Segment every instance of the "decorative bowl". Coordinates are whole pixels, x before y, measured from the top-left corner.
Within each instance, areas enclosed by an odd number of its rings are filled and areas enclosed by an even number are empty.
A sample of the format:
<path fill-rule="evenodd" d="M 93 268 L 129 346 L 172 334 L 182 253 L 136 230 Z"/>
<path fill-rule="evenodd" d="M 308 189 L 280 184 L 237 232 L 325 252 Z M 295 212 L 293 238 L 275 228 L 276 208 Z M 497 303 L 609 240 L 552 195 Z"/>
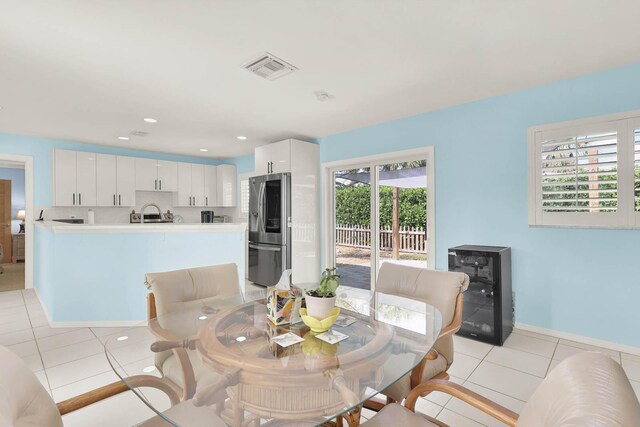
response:
<path fill-rule="evenodd" d="M 324 332 L 328 330 L 333 324 L 338 316 L 340 312 L 340 308 L 334 307 L 329 316 L 321 320 L 307 315 L 307 308 L 300 308 L 300 314 L 303 321 L 313 332 Z"/>

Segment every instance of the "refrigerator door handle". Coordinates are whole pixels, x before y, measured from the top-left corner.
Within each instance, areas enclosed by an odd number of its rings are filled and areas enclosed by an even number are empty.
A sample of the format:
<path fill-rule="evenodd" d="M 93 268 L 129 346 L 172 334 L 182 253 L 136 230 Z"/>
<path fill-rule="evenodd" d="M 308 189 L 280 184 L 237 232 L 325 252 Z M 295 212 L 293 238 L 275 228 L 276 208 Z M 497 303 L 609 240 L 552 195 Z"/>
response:
<path fill-rule="evenodd" d="M 250 243 L 248 246 L 252 249 L 270 251 L 274 252 L 278 252 L 282 251 L 282 247 L 280 246 L 266 246 L 258 245 Z"/>

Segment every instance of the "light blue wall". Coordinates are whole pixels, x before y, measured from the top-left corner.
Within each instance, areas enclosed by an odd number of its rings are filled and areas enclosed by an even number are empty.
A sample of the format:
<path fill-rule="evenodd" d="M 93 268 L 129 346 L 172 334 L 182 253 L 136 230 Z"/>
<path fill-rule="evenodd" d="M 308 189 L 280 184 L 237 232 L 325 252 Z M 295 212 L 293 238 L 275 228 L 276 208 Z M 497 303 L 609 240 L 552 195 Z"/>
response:
<path fill-rule="evenodd" d="M 326 162 L 427 146 L 435 146 L 436 202 L 436 268 L 447 269 L 447 248 L 462 244 L 510 245 L 513 251 L 513 284 L 516 295 L 516 320 L 522 323 L 629 345 L 640 346 L 637 312 L 640 301 L 640 283 L 637 272 L 638 256 L 640 252 L 640 230 L 573 229 L 565 228 L 533 228 L 528 226 L 527 129 L 531 126 L 630 110 L 640 109 L 640 63 L 565 81 L 343 133 L 320 139 L 321 161 Z"/>
<path fill-rule="evenodd" d="M 76 142 L 0 133 L 0 153 L 14 154 L 32 156 L 34 164 L 34 202 L 36 209 L 51 206 L 52 198 L 52 159 L 53 149 L 63 149 L 139 157 L 207 164 L 220 164 L 218 160 L 199 157 L 180 156 L 169 154 L 149 151 L 133 150 L 122 148 L 88 144 Z"/>
<path fill-rule="evenodd" d="M 25 209 L 25 174 L 24 169 L 12 168 L 0 168 L 0 179 L 11 181 L 11 217 L 14 219 L 19 209 Z M 22 221 L 13 219 L 11 220 L 12 227 L 12 233 L 17 233 L 19 230 L 19 225 Z"/>
<path fill-rule="evenodd" d="M 239 276 L 245 278 L 244 231 L 206 232 L 183 232 L 105 233 L 97 232 L 75 233 L 53 232 L 40 226 L 35 226 L 35 281 L 38 293 L 53 322 L 106 322 L 143 321 L 146 317 L 146 302 L 147 290 L 144 284 L 144 274 L 151 272 L 158 272 L 228 263 L 237 263 Z"/>
<path fill-rule="evenodd" d="M 236 170 L 238 174 L 240 174 L 254 171 L 255 164 L 254 159 L 254 154 L 246 155 L 229 159 L 229 163 L 236 165 Z"/>

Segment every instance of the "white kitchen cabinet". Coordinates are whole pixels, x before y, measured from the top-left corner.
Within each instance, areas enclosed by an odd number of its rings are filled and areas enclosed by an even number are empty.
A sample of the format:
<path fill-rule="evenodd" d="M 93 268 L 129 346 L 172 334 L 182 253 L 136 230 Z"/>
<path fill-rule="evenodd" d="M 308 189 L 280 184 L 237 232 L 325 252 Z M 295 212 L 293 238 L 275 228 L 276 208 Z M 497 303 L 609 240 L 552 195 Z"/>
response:
<path fill-rule="evenodd" d="M 97 206 L 104 207 L 113 206 L 117 206 L 117 161 L 116 156 L 104 154 L 96 154 L 96 170 Z"/>
<path fill-rule="evenodd" d="M 53 206 L 76 206 L 76 152 L 65 150 L 54 150 L 54 195 Z"/>
<path fill-rule="evenodd" d="M 217 166 L 211 165 L 204 165 L 204 194 L 205 200 L 204 207 L 210 207 L 217 205 Z"/>
<path fill-rule="evenodd" d="M 97 154 L 96 158 L 97 206 L 107 207 L 120 206 L 135 206 L 135 159 L 131 157 L 101 154 Z"/>
<path fill-rule="evenodd" d="M 135 185 L 136 179 L 135 158 L 124 156 L 117 156 L 117 171 L 116 175 L 117 181 L 116 185 L 117 191 L 117 202 L 118 206 L 135 206 L 135 193 L 136 189 Z"/>
<path fill-rule="evenodd" d="M 236 207 L 236 180 L 237 182 L 236 167 L 233 165 L 228 165 L 222 164 L 217 166 L 217 201 L 216 206 L 221 207 Z"/>
<path fill-rule="evenodd" d="M 54 206 L 96 206 L 96 153 L 68 151 L 70 150 L 54 150 Z"/>
<path fill-rule="evenodd" d="M 177 206 L 184 207 L 188 207 L 192 206 L 191 181 L 191 164 L 185 163 L 179 163 L 177 167 L 178 179 Z"/>
<path fill-rule="evenodd" d="M 177 167 L 178 173 L 178 183 L 177 206 L 184 207 L 199 207 L 206 206 L 205 201 L 205 170 L 204 165 L 198 164 L 178 163 Z"/>
<path fill-rule="evenodd" d="M 258 147 L 255 150 L 255 171 L 256 175 L 261 175 L 273 173 L 291 172 L 291 143 L 292 139 L 289 139 Z"/>
<path fill-rule="evenodd" d="M 191 192 L 193 199 L 193 206 L 198 206 L 200 207 L 205 206 L 205 184 L 204 169 L 204 165 L 200 164 L 191 164 Z"/>
<path fill-rule="evenodd" d="M 157 161 L 158 181 L 158 186 L 160 191 L 165 191 L 174 192 L 178 190 L 178 178 L 177 174 L 178 162 L 159 160 Z"/>
<path fill-rule="evenodd" d="M 178 162 L 151 159 L 135 158 L 135 189 L 138 191 L 163 191 L 174 192 L 178 191 Z"/>
<path fill-rule="evenodd" d="M 137 158 L 135 160 L 135 189 L 138 191 L 154 191 L 158 189 L 158 173 L 157 160 L 153 159 Z"/>

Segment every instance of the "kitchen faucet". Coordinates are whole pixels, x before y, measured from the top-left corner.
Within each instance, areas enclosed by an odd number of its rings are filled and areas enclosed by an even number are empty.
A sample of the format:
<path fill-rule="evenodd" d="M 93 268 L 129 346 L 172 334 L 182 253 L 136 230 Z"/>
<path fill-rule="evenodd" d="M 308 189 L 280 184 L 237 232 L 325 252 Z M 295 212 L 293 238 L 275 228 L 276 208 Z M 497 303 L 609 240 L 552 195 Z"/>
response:
<path fill-rule="evenodd" d="M 160 215 L 161 218 L 162 216 L 162 212 L 158 205 L 154 203 L 149 203 L 142 206 L 140 213 L 140 223 L 143 224 L 144 224 L 144 213 L 145 209 L 152 206 L 153 207 L 155 207 Z"/>

